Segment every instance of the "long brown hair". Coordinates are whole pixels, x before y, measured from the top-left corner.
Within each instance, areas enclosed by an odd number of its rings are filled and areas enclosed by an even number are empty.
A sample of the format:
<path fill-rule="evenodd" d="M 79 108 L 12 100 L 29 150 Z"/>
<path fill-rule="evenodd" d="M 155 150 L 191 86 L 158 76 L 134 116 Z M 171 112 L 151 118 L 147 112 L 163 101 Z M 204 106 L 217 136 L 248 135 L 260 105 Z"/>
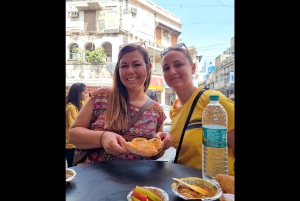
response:
<path fill-rule="evenodd" d="M 124 55 L 130 52 L 136 51 L 140 52 L 143 56 L 144 60 L 146 64 L 146 71 L 147 75 L 146 79 L 144 83 L 144 92 L 146 92 L 149 86 L 151 77 L 150 60 L 148 53 L 145 48 L 139 45 L 129 44 L 123 47 L 120 51 L 118 55 L 118 61 L 114 70 L 113 79 L 112 94 L 110 99 L 110 103 L 107 109 L 106 113 L 105 124 L 104 129 L 114 130 L 120 133 L 124 133 L 128 130 L 127 126 L 129 117 L 128 108 L 129 101 L 128 92 L 126 88 L 121 81 L 119 72 L 120 60 Z"/>

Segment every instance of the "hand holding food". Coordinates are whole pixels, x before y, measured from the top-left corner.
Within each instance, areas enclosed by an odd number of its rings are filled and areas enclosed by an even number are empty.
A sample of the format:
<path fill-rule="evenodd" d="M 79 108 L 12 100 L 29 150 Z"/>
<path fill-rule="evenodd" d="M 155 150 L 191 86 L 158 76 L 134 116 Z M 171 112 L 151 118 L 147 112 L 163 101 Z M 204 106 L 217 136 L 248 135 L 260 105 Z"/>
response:
<path fill-rule="evenodd" d="M 225 195 L 226 192 L 227 193 L 234 194 L 234 176 L 232 176 L 225 174 L 217 174 L 215 178 L 216 180 L 220 185 Z"/>
<path fill-rule="evenodd" d="M 160 140 L 156 138 L 151 138 L 153 139 L 148 140 L 145 138 L 135 138 L 130 142 L 125 142 L 126 149 L 132 153 L 143 156 L 153 156 L 159 153 L 162 149 L 164 145 L 164 143 Z"/>
<path fill-rule="evenodd" d="M 159 139 L 162 141 L 163 141 L 164 144 L 163 149 L 166 150 L 172 146 L 173 139 L 172 135 L 168 132 L 159 132 L 157 133 L 153 136 Z"/>

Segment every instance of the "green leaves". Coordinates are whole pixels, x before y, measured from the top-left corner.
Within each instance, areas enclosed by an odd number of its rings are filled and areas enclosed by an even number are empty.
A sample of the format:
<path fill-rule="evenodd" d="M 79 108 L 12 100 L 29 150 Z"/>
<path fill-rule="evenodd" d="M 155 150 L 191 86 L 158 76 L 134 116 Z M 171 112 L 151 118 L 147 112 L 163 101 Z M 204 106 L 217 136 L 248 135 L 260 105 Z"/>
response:
<path fill-rule="evenodd" d="M 87 50 L 87 52 L 86 61 L 92 63 L 101 63 L 105 62 L 106 56 L 105 51 L 104 53 L 104 49 L 103 47 L 99 47 L 94 50 L 92 51 Z"/>
<path fill-rule="evenodd" d="M 76 46 L 72 48 L 72 52 L 78 54 L 78 62 L 81 63 L 86 63 L 86 62 L 94 64 L 102 64 L 106 62 L 106 55 L 103 47 L 99 47 L 92 51 L 88 50 L 84 48 L 80 48 L 80 49 Z"/>

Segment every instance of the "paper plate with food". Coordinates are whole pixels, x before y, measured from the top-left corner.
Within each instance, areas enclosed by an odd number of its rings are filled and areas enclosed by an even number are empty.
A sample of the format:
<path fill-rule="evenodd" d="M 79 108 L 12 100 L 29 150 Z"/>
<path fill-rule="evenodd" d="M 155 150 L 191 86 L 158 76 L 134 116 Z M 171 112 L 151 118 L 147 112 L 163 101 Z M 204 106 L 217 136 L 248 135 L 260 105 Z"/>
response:
<path fill-rule="evenodd" d="M 70 182 L 71 180 L 75 178 L 76 174 L 76 173 L 73 169 L 69 168 L 66 168 L 66 184 Z"/>
<path fill-rule="evenodd" d="M 169 197 L 167 193 L 163 190 L 162 189 L 150 186 L 136 186 L 132 191 L 131 190 L 127 196 L 127 200 L 130 201 L 149 201 L 147 200 L 156 201 L 169 201 Z"/>
<path fill-rule="evenodd" d="M 128 142 L 125 142 L 126 149 L 130 152 L 141 156 L 147 156 L 149 157 L 157 155 L 163 148 L 164 144 L 160 139 L 154 138 L 148 140 L 145 138 L 135 138 Z"/>
<path fill-rule="evenodd" d="M 171 184 L 172 191 L 178 196 L 185 200 L 214 200 L 219 199 L 223 192 L 221 188 L 217 183 L 213 183 L 200 178 L 194 177 L 187 177 L 185 178 L 179 178 L 181 179 L 173 178 L 175 182 Z"/>

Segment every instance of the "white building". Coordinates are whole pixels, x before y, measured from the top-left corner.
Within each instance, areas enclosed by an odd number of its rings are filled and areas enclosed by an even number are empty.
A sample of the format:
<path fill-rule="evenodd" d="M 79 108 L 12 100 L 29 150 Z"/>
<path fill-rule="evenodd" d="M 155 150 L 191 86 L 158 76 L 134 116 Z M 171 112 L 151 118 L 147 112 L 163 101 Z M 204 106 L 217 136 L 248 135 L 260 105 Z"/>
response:
<path fill-rule="evenodd" d="M 213 59 L 208 59 L 210 60 L 205 60 L 203 65 L 199 72 L 198 79 L 198 83 L 202 82 L 202 81 L 206 80 L 206 77 L 210 72 L 212 68 L 215 68 L 215 60 Z"/>
<path fill-rule="evenodd" d="M 181 27 L 180 19 L 171 13 L 148 0 L 97 0 L 99 1 L 85 0 L 81 1 L 75 0 L 66 0 L 66 44 L 65 48 L 66 60 L 66 93 L 73 83 L 78 82 L 83 82 L 88 86 L 88 90 L 91 91 L 101 86 L 111 86 L 112 82 L 112 77 L 114 70 L 120 45 L 140 41 L 146 42 L 147 49 L 150 55 L 150 58 L 153 65 L 152 76 L 149 89 L 154 90 L 158 93 L 160 103 L 169 105 L 171 100 L 173 100 L 175 95 L 171 89 L 164 87 L 162 74 L 160 52 L 166 48 L 175 45 L 180 41 Z M 73 46 L 93 50 L 98 47 L 102 46 L 107 56 L 105 65 L 78 64 L 77 54 L 72 52 Z M 197 51 L 195 51 L 193 57 L 196 58 Z"/>
<path fill-rule="evenodd" d="M 234 100 L 234 86 L 235 88 L 234 79 L 235 64 L 234 59 L 234 38 L 235 37 L 231 38 L 231 46 L 225 50 L 222 54 L 215 58 L 215 70 L 207 73 L 204 74 L 204 78 L 203 80 L 199 80 L 199 86 L 204 86 L 213 89 L 221 91 L 223 94 Z"/>

